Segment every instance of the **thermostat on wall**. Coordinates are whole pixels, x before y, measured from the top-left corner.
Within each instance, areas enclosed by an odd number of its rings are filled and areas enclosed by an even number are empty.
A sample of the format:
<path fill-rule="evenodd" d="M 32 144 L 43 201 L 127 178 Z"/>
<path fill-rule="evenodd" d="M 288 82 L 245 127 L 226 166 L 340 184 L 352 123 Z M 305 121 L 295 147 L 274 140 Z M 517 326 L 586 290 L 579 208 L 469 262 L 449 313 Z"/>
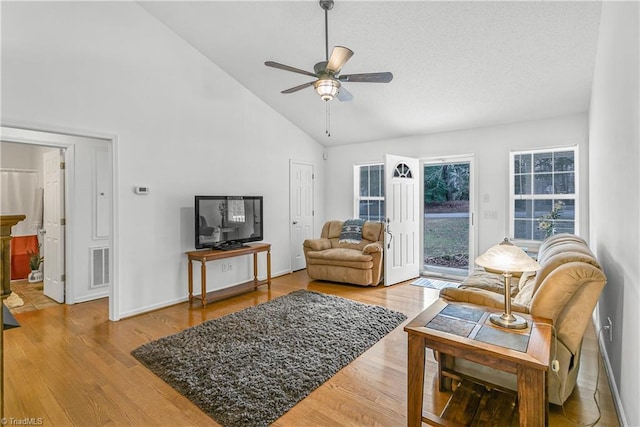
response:
<path fill-rule="evenodd" d="M 136 194 L 145 195 L 149 194 L 149 187 L 140 186 L 136 186 L 135 188 L 135 192 Z"/>

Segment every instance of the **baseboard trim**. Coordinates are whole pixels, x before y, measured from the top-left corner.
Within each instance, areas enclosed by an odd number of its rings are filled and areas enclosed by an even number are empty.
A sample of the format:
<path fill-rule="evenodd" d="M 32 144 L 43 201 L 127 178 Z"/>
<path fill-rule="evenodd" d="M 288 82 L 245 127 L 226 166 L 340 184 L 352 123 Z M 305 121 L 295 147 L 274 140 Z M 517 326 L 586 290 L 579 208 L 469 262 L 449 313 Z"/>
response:
<path fill-rule="evenodd" d="M 596 338 L 598 339 L 598 346 L 604 363 L 605 371 L 611 392 L 620 425 L 623 426 L 628 426 L 628 424 L 617 385 L 610 362 L 602 334 L 598 334 Z M 596 334 L 597 332 L 597 322 L 596 324 Z"/>
<path fill-rule="evenodd" d="M 188 296 L 182 297 L 147 306 L 140 308 L 120 313 L 119 321 L 126 318 L 148 313 L 157 310 L 188 301 Z M 276 273 L 272 273 L 272 279 L 281 276 L 291 273 L 290 269 Z M 266 280 L 266 276 L 262 280 Z M 195 285 L 194 288 L 198 288 Z M 201 294 L 197 294 L 198 297 Z M 194 298 L 196 295 L 194 293 Z"/>
<path fill-rule="evenodd" d="M 79 298 L 75 298 L 73 302 L 66 303 L 70 305 L 85 302 L 87 302 L 108 297 L 109 297 L 109 294 L 108 289 L 107 291 L 99 294 L 95 294 L 82 297 Z"/>

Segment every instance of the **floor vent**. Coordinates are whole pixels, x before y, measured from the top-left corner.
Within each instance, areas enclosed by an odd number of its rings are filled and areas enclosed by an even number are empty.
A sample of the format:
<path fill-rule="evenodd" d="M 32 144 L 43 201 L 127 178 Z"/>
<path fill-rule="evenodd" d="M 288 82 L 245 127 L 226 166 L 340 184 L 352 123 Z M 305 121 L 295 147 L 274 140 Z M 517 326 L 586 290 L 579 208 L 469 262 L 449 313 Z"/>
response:
<path fill-rule="evenodd" d="M 90 248 L 91 270 L 91 288 L 101 287 L 109 285 L 109 247 L 102 247 L 100 248 Z"/>

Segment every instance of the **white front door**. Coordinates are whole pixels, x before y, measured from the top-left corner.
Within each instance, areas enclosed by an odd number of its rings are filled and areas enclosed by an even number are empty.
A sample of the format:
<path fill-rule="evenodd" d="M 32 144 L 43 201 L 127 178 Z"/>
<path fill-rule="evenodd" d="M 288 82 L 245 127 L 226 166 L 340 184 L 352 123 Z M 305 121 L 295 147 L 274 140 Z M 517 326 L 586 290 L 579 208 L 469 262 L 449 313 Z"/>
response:
<path fill-rule="evenodd" d="M 314 177 L 313 164 L 291 161 L 290 166 L 290 241 L 291 263 L 291 270 L 296 271 L 306 268 L 306 264 L 303 249 L 303 243 L 305 239 L 313 238 L 313 224 L 314 208 L 313 210 Z"/>
<path fill-rule="evenodd" d="M 63 192 L 64 188 L 64 170 L 61 165 L 63 157 L 59 148 L 43 153 L 44 195 L 43 217 L 44 227 L 44 295 L 60 303 L 65 302 L 64 265 L 64 226 L 63 222 L 64 214 Z"/>
<path fill-rule="evenodd" d="M 420 184 L 419 160 L 410 158 L 386 154 L 385 159 L 385 201 L 386 220 L 384 264 L 384 284 L 387 286 L 418 277 L 422 262 L 420 254 L 420 213 L 419 204 L 421 199 L 419 194 Z"/>

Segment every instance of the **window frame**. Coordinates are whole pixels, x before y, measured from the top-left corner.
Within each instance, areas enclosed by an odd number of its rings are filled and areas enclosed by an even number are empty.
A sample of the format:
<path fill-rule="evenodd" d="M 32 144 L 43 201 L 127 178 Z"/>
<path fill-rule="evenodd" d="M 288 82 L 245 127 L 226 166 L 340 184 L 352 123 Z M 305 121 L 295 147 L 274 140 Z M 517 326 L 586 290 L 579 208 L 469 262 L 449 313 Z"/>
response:
<path fill-rule="evenodd" d="M 579 235 L 580 225 L 580 188 L 579 186 L 580 178 L 579 145 L 571 145 L 548 148 L 523 150 L 514 150 L 510 151 L 509 162 L 509 235 L 513 241 L 528 243 L 535 245 L 539 245 L 543 240 L 529 239 L 515 238 L 515 202 L 518 200 L 531 200 L 535 203 L 536 200 L 573 200 L 574 206 L 574 234 Z M 569 151 L 573 152 L 574 160 L 573 164 L 574 184 L 574 193 L 563 193 L 541 194 L 535 194 L 534 187 L 536 179 L 532 179 L 530 185 L 531 192 L 528 194 L 515 194 L 515 183 L 516 179 L 515 166 L 515 157 L 521 155 L 533 155 L 547 153 L 551 154 L 561 152 L 567 152 Z M 556 170 L 554 170 L 550 173 L 555 177 Z M 535 217 L 532 219 L 536 220 L 539 218 Z M 532 170 L 531 175 L 535 175 Z"/>
<path fill-rule="evenodd" d="M 381 162 L 371 162 L 354 164 L 353 171 L 354 176 L 353 199 L 354 197 L 353 206 L 353 218 L 361 218 L 360 213 L 360 202 L 365 200 L 385 202 L 384 187 L 384 162 L 380 161 Z M 360 183 L 361 169 L 364 167 L 370 167 L 373 166 L 381 166 L 380 183 L 380 187 L 382 196 L 360 196 Z M 384 222 L 384 211 L 381 214 L 383 218 L 380 222 Z M 371 220 L 369 216 L 366 220 Z"/>

